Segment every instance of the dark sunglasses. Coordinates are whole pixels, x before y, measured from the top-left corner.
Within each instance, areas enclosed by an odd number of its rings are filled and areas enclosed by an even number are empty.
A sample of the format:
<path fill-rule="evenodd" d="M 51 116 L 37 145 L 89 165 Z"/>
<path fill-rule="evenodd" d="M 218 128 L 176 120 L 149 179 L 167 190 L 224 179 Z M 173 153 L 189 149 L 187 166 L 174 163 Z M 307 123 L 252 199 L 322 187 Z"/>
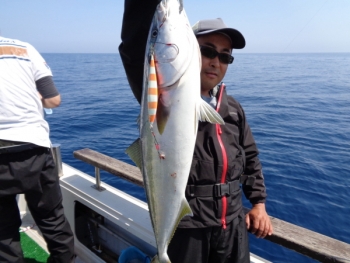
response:
<path fill-rule="evenodd" d="M 220 53 L 218 52 L 213 48 L 206 46 L 200 46 L 201 54 L 206 57 L 212 59 L 213 59 L 218 56 L 220 62 L 224 64 L 230 64 L 233 62 L 234 58 L 234 57 L 227 53 Z"/>

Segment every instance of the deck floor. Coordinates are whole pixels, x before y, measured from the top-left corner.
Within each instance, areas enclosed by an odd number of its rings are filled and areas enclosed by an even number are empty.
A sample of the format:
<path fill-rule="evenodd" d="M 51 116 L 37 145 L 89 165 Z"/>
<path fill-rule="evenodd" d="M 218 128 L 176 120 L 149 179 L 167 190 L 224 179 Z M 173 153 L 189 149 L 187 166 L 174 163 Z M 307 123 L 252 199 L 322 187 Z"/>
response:
<path fill-rule="evenodd" d="M 21 228 L 24 229 L 26 234 L 35 242 L 48 253 L 49 253 L 45 240 L 43 238 L 41 233 L 39 229 L 35 224 L 34 220 L 33 219 L 29 213 L 26 213 L 22 215 L 22 223 Z M 84 263 L 78 256 L 75 260 L 75 263 Z"/>

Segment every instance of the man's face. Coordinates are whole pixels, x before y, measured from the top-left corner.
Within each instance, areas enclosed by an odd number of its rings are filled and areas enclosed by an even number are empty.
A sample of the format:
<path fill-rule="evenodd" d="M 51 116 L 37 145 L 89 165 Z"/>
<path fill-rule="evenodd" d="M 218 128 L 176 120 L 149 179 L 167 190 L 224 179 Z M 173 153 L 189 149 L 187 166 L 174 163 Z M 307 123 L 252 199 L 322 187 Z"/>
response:
<path fill-rule="evenodd" d="M 222 81 L 226 73 L 228 65 L 220 62 L 218 56 L 212 59 L 206 57 L 202 55 L 201 81 L 201 94 L 205 96 L 209 96 L 209 91 Z M 205 46 L 213 48 L 220 53 L 226 53 L 231 54 L 231 44 L 229 39 L 227 36 L 217 33 L 212 33 L 214 34 L 209 34 L 197 37 L 197 39 L 200 46 Z"/>

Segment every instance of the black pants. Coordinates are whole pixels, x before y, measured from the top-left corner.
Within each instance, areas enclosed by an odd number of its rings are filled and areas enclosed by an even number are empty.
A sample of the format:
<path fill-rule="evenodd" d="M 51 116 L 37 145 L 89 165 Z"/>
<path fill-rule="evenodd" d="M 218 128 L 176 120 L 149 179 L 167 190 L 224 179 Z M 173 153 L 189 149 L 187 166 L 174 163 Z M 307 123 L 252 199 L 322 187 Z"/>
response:
<path fill-rule="evenodd" d="M 172 263 L 250 263 L 250 258 L 248 236 L 243 211 L 238 217 L 228 224 L 226 229 L 219 227 L 197 228 L 178 228 L 175 232 L 174 236 L 171 241 L 168 250 L 169 257 Z"/>
<path fill-rule="evenodd" d="M 39 147 L 36 148 L 27 150 L 21 152 L 13 153 L 0 154 L 0 262 L 20 263 L 24 262 L 22 250 L 20 244 L 20 238 L 19 229 L 21 225 L 20 215 L 16 199 L 17 194 L 24 193 L 29 209 L 47 244 L 50 255 L 48 262 L 56 262 L 65 263 L 74 262 L 74 237 L 69 224 L 64 214 L 62 203 L 62 198 L 57 171 L 49 148 Z"/>

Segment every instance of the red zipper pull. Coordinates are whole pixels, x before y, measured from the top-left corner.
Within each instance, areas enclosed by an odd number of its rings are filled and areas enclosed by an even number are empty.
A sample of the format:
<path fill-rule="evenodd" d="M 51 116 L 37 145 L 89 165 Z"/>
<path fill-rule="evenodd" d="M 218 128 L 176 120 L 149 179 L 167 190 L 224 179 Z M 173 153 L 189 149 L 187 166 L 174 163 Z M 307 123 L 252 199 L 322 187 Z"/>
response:
<path fill-rule="evenodd" d="M 224 230 L 225 230 L 227 226 L 226 223 L 226 218 L 223 218 L 222 221 L 222 226 Z"/>
<path fill-rule="evenodd" d="M 222 133 L 221 125 L 220 124 L 216 124 L 217 126 L 218 134 L 221 135 Z"/>

